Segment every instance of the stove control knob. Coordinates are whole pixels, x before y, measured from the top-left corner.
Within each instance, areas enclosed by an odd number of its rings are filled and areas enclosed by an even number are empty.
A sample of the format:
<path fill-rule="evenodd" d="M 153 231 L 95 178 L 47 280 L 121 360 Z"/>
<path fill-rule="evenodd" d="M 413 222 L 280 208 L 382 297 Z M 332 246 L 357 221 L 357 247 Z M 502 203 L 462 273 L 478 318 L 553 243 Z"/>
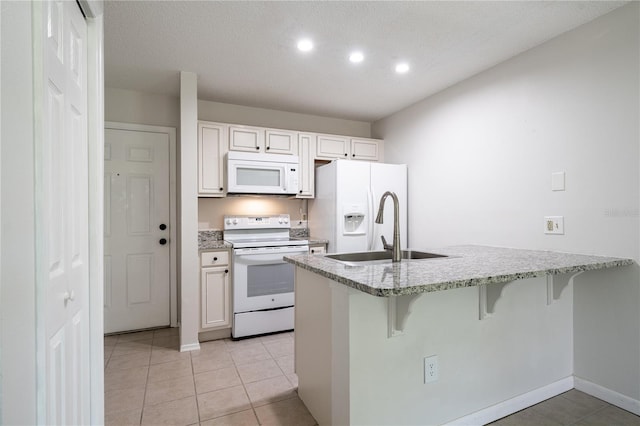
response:
<path fill-rule="evenodd" d="M 279 224 L 282 224 L 283 223 L 283 219 L 281 218 L 279 218 L 278 221 Z"/>
<path fill-rule="evenodd" d="M 236 218 L 233 219 L 233 224 L 236 225 L 238 224 L 238 219 Z"/>
<path fill-rule="evenodd" d="M 285 224 L 289 223 L 289 219 L 285 217 L 284 219 L 283 219 Z"/>
<path fill-rule="evenodd" d="M 227 225 L 230 225 L 232 223 L 231 219 L 227 219 L 226 222 Z"/>

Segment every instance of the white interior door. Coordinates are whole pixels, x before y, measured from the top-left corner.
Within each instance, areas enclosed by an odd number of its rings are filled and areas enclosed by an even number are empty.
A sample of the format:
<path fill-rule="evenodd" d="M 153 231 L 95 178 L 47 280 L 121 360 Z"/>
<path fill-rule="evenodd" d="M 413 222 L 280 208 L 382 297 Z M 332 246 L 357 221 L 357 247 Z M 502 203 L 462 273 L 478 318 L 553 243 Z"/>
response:
<path fill-rule="evenodd" d="M 44 61 L 43 66 L 43 126 L 38 155 L 40 162 L 38 169 L 36 195 L 38 214 L 37 246 L 39 286 L 43 289 L 44 325 L 46 344 L 45 354 L 46 424 L 88 424 L 90 412 L 89 378 L 90 366 L 89 312 L 88 215 L 87 53 L 87 27 L 83 16 L 75 2 L 61 1 L 49 1 L 42 4 Z"/>
<path fill-rule="evenodd" d="M 105 250 L 104 268 L 105 272 L 104 295 L 105 333 L 133 330 L 170 325 L 171 316 L 170 301 L 170 234 L 170 213 L 169 134 L 162 132 L 120 129 L 106 127 L 105 132 L 105 195 L 104 234 Z"/>

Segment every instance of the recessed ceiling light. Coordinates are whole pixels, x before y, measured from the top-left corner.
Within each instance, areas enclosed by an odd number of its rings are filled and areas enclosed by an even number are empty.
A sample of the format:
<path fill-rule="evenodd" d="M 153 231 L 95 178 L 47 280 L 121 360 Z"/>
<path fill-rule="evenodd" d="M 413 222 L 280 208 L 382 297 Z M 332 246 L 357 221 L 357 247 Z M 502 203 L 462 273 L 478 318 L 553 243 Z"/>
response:
<path fill-rule="evenodd" d="M 408 72 L 410 68 L 408 64 L 406 63 L 398 63 L 395 68 L 395 70 L 396 72 L 401 74 L 406 73 Z"/>
<path fill-rule="evenodd" d="M 302 39 L 298 41 L 297 46 L 300 51 L 305 52 L 311 51 L 313 48 L 313 42 L 309 39 Z"/>
<path fill-rule="evenodd" d="M 363 61 L 364 60 L 364 56 L 362 52 L 358 51 L 355 51 L 351 53 L 349 57 L 350 62 L 355 63 L 359 63 Z"/>

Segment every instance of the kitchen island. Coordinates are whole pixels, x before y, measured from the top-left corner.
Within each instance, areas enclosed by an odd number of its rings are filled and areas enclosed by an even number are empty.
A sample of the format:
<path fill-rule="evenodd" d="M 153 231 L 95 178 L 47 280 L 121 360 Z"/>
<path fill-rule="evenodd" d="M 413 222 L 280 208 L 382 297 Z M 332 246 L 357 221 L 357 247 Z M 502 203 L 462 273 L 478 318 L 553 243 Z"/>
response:
<path fill-rule="evenodd" d="M 634 264 L 634 260 L 553 252 L 477 246 L 457 246 L 432 251 L 449 257 L 391 263 L 360 264 L 339 262 L 322 256 L 293 256 L 285 259 L 296 266 L 296 372 L 299 378 L 299 394 L 319 424 L 483 424 L 573 388 L 573 284 L 591 275 L 602 281 L 622 267 Z M 435 372 L 430 371 L 425 378 L 425 358 L 436 356 Z"/>

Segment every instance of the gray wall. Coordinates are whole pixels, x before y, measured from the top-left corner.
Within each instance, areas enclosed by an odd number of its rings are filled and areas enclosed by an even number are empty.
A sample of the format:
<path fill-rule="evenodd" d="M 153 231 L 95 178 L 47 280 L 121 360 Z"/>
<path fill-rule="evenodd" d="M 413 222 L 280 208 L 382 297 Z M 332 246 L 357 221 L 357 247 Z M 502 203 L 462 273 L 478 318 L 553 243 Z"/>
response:
<path fill-rule="evenodd" d="M 385 159 L 390 162 L 407 162 L 409 169 L 409 242 L 411 247 L 433 247 L 463 243 L 475 243 L 513 247 L 546 249 L 628 257 L 640 260 L 639 97 L 639 4 L 634 2 L 373 124 L 373 136 L 385 139 Z M 640 397 L 640 282 L 637 266 L 610 273 L 586 273 L 574 280 L 575 375 L 639 401 Z M 565 236 L 543 235 L 543 216 L 564 215 Z M 566 171 L 566 191 L 551 192 L 551 172 Z"/>

